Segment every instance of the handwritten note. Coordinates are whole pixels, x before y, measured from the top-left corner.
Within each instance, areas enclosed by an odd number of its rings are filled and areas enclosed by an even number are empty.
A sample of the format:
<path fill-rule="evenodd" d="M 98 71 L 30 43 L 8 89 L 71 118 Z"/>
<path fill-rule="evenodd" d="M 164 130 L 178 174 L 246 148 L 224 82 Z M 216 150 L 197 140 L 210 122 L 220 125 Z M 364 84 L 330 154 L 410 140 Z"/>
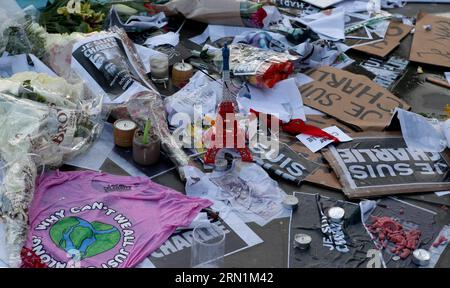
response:
<path fill-rule="evenodd" d="M 415 28 L 415 32 L 410 55 L 410 60 L 417 62 L 431 64 L 446 67 L 450 67 L 450 18 L 437 16 L 429 14 L 419 14 Z"/>

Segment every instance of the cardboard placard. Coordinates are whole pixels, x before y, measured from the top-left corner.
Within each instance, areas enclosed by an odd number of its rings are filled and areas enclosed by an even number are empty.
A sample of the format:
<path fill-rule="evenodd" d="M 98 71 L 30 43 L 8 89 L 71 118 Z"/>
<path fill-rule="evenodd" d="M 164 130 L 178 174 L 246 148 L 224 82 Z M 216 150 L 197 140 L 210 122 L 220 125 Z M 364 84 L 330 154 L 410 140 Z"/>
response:
<path fill-rule="evenodd" d="M 187 268 L 191 267 L 191 258 L 193 239 L 193 229 L 187 229 L 176 232 L 144 261 L 143 267 L 150 268 L 171 268 L 175 267 L 182 268 Z M 223 219 L 219 219 L 215 224 L 225 232 L 225 246 L 224 257 L 225 257 L 264 242 L 258 235 L 253 232 L 247 224 L 243 222 L 241 218 L 233 212 L 227 212 Z M 207 241 L 216 233 L 211 229 L 210 234 L 202 233 L 202 240 Z M 223 204 L 214 203 L 213 209 L 217 209 L 221 208 Z"/>
<path fill-rule="evenodd" d="M 398 199 L 395 197 L 385 197 L 375 202 L 368 200 L 361 202 L 362 212 L 364 225 L 368 226 L 374 223 L 371 216 L 382 217 L 390 217 L 397 220 L 403 226 L 406 232 L 416 229 L 421 231 L 418 248 L 427 250 L 431 253 L 430 265 L 422 268 L 433 268 L 439 259 L 444 249 L 435 249 L 432 245 L 439 237 L 439 235 L 444 235 L 449 226 L 445 226 L 436 222 L 436 213 L 426 209 Z M 412 253 L 404 259 L 394 260 L 396 255 L 391 251 L 396 245 L 392 242 L 386 239 L 386 247 L 381 250 L 383 263 L 386 268 L 415 268 L 419 267 L 412 262 L 413 258 Z M 371 234 L 377 246 L 382 246 L 377 234 Z"/>
<path fill-rule="evenodd" d="M 371 263 L 371 259 L 369 251 L 376 248 L 362 222 L 360 210 L 358 204 L 316 195 L 302 192 L 294 192 L 294 196 L 298 198 L 299 202 L 299 207 L 291 213 L 291 217 L 289 233 L 288 252 L 288 268 L 367 268 Z M 329 217 L 325 218 L 321 215 L 320 209 L 326 217 L 331 207 L 341 207 L 345 212 L 342 223 L 334 223 L 330 221 Z M 294 243 L 295 235 L 300 233 L 309 235 L 312 239 L 309 249 L 300 249 L 294 247 Z M 326 233 L 331 231 L 331 235 Z"/>
<path fill-rule="evenodd" d="M 446 17 L 441 17 L 429 14 L 421 14 L 418 15 L 416 24 L 414 37 L 410 54 L 410 60 L 417 62 L 431 64 L 446 67 L 450 67 L 450 18 Z M 431 25 L 431 29 L 427 30 L 427 25 Z"/>
<path fill-rule="evenodd" d="M 255 146 L 250 148 L 255 162 L 269 172 L 292 182 L 298 186 L 307 177 L 320 168 L 320 164 L 311 161 L 297 153 L 284 143 L 280 142 L 278 155 L 274 156 L 274 151 L 268 149 L 261 143 L 259 143 Z"/>
<path fill-rule="evenodd" d="M 343 192 L 350 198 L 363 198 L 404 193 L 450 190 L 450 154 L 448 150 L 441 153 L 415 151 L 408 149 L 401 135 L 390 133 L 378 133 L 372 134 L 354 133 L 352 142 L 342 143 L 335 146 L 330 146 L 329 150 L 323 153 L 325 158 L 329 163 L 337 175 L 343 187 Z"/>
<path fill-rule="evenodd" d="M 384 39 L 378 42 L 366 45 L 353 47 L 353 49 L 384 58 L 385 57 L 400 44 L 400 41 L 409 34 L 413 27 L 409 25 L 407 25 L 397 22 L 391 22 L 387 31 Z"/>
<path fill-rule="evenodd" d="M 349 125 L 356 127 L 360 130 L 369 131 L 381 131 L 390 124 L 393 112 L 396 107 L 409 110 L 410 106 L 404 101 L 398 98 L 386 89 L 379 86 L 365 76 L 355 74 L 327 66 L 307 72 L 306 74 L 316 80 L 299 88 L 303 99 L 303 103 L 316 109 L 328 114 Z"/>
<path fill-rule="evenodd" d="M 283 133 L 279 135 L 280 142 L 289 147 L 289 149 L 297 154 L 299 158 L 304 159 L 319 166 L 302 180 L 306 182 L 334 190 L 341 190 L 342 186 L 337 178 L 337 176 L 328 164 L 321 153 L 314 153 L 300 143 L 296 137 Z M 355 131 L 333 118 L 327 115 L 307 115 L 307 119 L 306 123 L 321 128 L 333 126 L 337 126 L 343 131 L 348 134 L 355 132 Z"/>

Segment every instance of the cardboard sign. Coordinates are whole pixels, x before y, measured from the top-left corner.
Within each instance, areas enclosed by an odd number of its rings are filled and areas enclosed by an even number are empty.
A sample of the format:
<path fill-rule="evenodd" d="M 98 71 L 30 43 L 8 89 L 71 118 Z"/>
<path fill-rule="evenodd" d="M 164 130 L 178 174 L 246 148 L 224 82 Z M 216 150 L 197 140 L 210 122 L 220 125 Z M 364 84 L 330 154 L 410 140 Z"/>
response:
<path fill-rule="evenodd" d="M 373 223 L 371 216 L 384 217 L 382 216 L 394 218 L 404 227 L 405 231 L 409 231 L 413 229 L 417 229 L 421 231 L 421 235 L 419 239 L 421 243 L 419 248 L 428 250 L 431 254 L 430 265 L 423 268 L 433 268 L 439 259 L 446 245 L 441 245 L 443 249 L 434 249 L 432 245 L 439 237 L 439 235 L 443 235 L 450 226 L 445 226 L 437 223 L 436 218 L 436 213 L 418 206 L 413 205 L 407 202 L 399 200 L 394 197 L 385 197 L 375 202 L 370 200 L 361 202 L 362 212 L 364 224 L 367 226 Z M 412 253 L 404 259 L 400 259 L 396 261 L 392 258 L 397 255 L 391 251 L 396 245 L 392 242 L 386 241 L 386 247 L 381 250 L 383 261 L 385 264 L 386 268 L 418 268 L 412 261 Z M 377 245 L 381 245 L 378 235 L 372 234 L 373 238 Z"/>
<path fill-rule="evenodd" d="M 330 164 L 337 175 L 343 187 L 343 192 L 350 198 L 364 198 L 385 195 L 418 192 L 450 190 L 450 169 L 449 164 L 450 154 L 447 150 L 442 153 L 425 152 L 408 149 L 401 135 L 389 133 L 369 134 L 357 133 L 353 135 L 354 141 L 346 143 L 341 143 L 335 146 L 330 146 L 329 150 L 323 153 L 325 158 Z"/>
<path fill-rule="evenodd" d="M 373 258 L 367 256 L 370 249 L 376 249 L 374 244 L 364 226 L 362 222 L 360 210 L 358 204 L 307 193 L 297 192 L 293 192 L 299 201 L 299 207 L 292 212 L 290 224 L 288 246 L 288 268 L 367 268 Z M 294 247 L 294 243 L 295 235 L 300 233 L 309 235 L 312 239 L 309 249 L 300 249 Z M 328 216 L 329 209 L 336 206 L 342 208 L 345 212 L 342 223 L 335 223 L 331 222 Z"/>
<path fill-rule="evenodd" d="M 394 109 L 397 107 L 407 110 L 411 107 L 408 104 L 385 89 L 372 82 L 368 77 L 351 73 L 328 66 L 325 66 L 318 69 L 310 71 L 306 74 L 316 80 L 308 84 L 304 85 L 299 88 L 303 98 L 303 103 L 314 108 L 330 115 L 345 123 L 358 128 L 359 130 L 380 131 L 390 124 Z"/>
<path fill-rule="evenodd" d="M 293 136 L 282 133 L 279 136 L 279 141 L 288 146 L 290 150 L 303 159 L 304 159 L 319 166 L 302 180 L 306 182 L 334 190 L 341 190 L 342 186 L 337 178 L 337 176 L 328 164 L 321 153 L 314 153 L 299 142 L 297 138 Z M 337 126 L 341 130 L 348 134 L 355 132 L 355 131 L 333 118 L 327 115 L 307 115 L 307 124 L 313 125 L 317 127 L 322 128 L 333 126 Z"/>
<path fill-rule="evenodd" d="M 403 24 L 398 22 L 391 22 L 387 31 L 384 39 L 378 42 L 366 45 L 353 47 L 353 49 L 384 58 L 385 57 L 400 44 L 400 41 L 409 34 L 413 27 L 408 25 Z"/>
<path fill-rule="evenodd" d="M 419 14 L 417 18 L 418 18 L 415 28 L 415 32 L 410 55 L 410 60 L 417 62 L 430 64 L 447 67 L 450 67 L 450 18 L 446 17 L 440 17 L 429 14 Z M 427 30 L 427 25 L 431 25 L 431 29 Z"/>
<path fill-rule="evenodd" d="M 187 268 L 191 267 L 191 254 L 193 239 L 193 229 L 187 229 L 175 233 L 162 245 L 148 257 L 144 267 L 151 268 L 170 268 L 172 267 Z M 225 257 L 232 254 L 254 246 L 263 242 L 261 238 L 254 233 L 234 212 L 227 212 L 227 215 L 222 219 L 214 223 L 218 226 L 223 229 L 226 235 L 225 248 Z M 206 241 L 212 237 L 215 233 L 211 229 L 211 233 L 202 235 L 202 240 Z"/>
<path fill-rule="evenodd" d="M 278 141 L 278 147 L 269 147 L 271 146 L 265 144 L 264 141 L 258 141 L 256 145 L 250 145 L 249 149 L 251 150 L 254 161 L 268 172 L 276 175 L 294 183 L 294 184 L 299 185 L 303 180 L 320 167 L 320 164 L 314 162 L 299 154 L 285 143 L 281 141 Z M 266 139 L 266 136 L 262 133 L 267 133 L 263 128 L 257 133 Z"/>

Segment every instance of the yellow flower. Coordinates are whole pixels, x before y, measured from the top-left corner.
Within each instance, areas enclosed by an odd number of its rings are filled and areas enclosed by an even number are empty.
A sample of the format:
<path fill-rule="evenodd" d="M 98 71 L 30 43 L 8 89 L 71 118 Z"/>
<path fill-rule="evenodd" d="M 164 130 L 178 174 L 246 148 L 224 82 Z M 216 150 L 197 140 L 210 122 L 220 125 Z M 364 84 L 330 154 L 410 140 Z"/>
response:
<path fill-rule="evenodd" d="M 445 110 L 446 114 L 447 114 L 447 118 L 450 118 L 450 104 L 447 104 L 444 110 Z"/>

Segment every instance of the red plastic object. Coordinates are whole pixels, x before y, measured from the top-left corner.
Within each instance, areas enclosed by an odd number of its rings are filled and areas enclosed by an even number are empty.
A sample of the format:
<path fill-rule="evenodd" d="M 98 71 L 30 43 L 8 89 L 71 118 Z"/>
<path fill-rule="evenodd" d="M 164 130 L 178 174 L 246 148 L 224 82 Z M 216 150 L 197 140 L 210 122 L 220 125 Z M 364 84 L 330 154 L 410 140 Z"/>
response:
<path fill-rule="evenodd" d="M 205 164 L 211 164 L 215 163 L 215 159 L 218 152 L 222 149 L 227 148 L 231 148 L 236 150 L 241 156 L 242 161 L 247 162 L 252 162 L 253 160 L 251 153 L 247 146 L 243 147 L 238 147 L 238 136 L 241 136 L 245 143 L 245 135 L 243 131 L 238 127 L 238 123 L 234 116 L 235 114 L 235 104 L 231 101 L 224 101 L 219 104 L 218 114 L 219 116 L 216 122 L 216 127 L 218 127 L 217 123 L 220 121 L 222 129 L 222 140 L 219 146 L 217 135 L 212 135 L 213 142 L 212 147 L 208 149 L 205 155 Z M 230 131 L 225 128 L 231 125 L 227 125 L 231 120 L 233 129 Z M 232 146 L 228 147 L 228 141 L 226 140 L 231 138 L 233 139 Z M 230 118 L 228 117 L 233 116 Z"/>

